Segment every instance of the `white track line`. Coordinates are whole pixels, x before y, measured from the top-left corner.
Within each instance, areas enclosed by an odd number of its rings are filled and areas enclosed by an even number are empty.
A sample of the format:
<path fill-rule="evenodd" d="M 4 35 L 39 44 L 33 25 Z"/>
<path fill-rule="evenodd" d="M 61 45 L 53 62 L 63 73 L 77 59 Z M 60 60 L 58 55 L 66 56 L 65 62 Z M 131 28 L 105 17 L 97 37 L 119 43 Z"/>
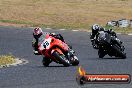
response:
<path fill-rule="evenodd" d="M 76 32 L 81 31 L 79 30 L 70 30 Z M 50 30 L 53 28 L 46 28 L 44 29 Z M 58 29 L 62 31 L 66 30 L 68 29 Z M 128 34 L 126 35 L 132 35 L 132 33 Z M 115 33 L 118 34 L 123 34 L 121 33 Z M 92 32 L 90 31 L 85 31 L 88 32 Z"/>
<path fill-rule="evenodd" d="M 118 34 L 122 34 L 120 33 L 115 33 Z"/>
<path fill-rule="evenodd" d="M 131 33 L 127 35 L 132 35 Z"/>
<path fill-rule="evenodd" d="M 65 29 L 58 29 L 61 30 L 67 30 Z"/>
<path fill-rule="evenodd" d="M 71 31 L 75 31 L 75 32 L 80 30 L 73 30 Z"/>
<path fill-rule="evenodd" d="M 53 29 L 51 28 L 44 28 L 48 30 Z"/>

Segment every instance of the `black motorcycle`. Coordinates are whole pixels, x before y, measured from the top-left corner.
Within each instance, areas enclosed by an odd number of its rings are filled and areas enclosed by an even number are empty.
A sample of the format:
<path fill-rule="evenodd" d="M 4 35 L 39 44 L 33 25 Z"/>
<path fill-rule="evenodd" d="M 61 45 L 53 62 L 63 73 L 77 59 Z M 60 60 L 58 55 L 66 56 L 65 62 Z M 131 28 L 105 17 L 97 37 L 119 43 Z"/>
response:
<path fill-rule="evenodd" d="M 126 57 L 126 54 L 124 50 L 125 50 L 124 46 L 122 45 L 123 44 L 118 41 L 117 42 L 117 38 L 108 33 L 104 31 L 100 31 L 97 35 L 96 37 L 97 39 L 96 40 L 98 41 L 96 41 L 99 47 L 98 48 L 98 52 L 99 58 L 103 58 L 104 56 L 108 54 L 108 55 L 112 57 L 112 56 L 119 57 L 123 59 L 127 58 Z"/>

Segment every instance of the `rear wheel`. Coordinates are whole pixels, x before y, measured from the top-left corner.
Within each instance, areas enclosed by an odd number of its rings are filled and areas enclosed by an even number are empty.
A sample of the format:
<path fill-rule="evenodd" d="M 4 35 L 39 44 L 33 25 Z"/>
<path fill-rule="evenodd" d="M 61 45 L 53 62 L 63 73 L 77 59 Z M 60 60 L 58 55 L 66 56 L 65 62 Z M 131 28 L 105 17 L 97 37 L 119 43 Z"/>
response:
<path fill-rule="evenodd" d="M 42 62 L 43 66 L 48 67 L 49 65 L 52 61 L 51 59 L 44 57 L 43 58 Z"/>
<path fill-rule="evenodd" d="M 64 54 L 59 54 L 59 52 L 55 51 L 54 51 L 52 55 L 57 59 L 61 62 L 59 63 L 61 63 L 65 66 L 67 67 L 70 66 L 70 62 L 69 61 L 65 56 Z"/>

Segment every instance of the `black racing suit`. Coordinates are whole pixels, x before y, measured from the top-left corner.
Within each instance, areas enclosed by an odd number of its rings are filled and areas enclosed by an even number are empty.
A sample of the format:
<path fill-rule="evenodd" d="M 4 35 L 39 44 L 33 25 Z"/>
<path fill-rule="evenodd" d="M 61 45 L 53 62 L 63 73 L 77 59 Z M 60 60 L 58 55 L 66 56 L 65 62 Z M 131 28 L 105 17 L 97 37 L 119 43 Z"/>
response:
<path fill-rule="evenodd" d="M 97 41 L 97 37 L 96 39 L 98 32 L 96 32 L 92 31 L 92 33 L 90 37 L 93 47 L 93 48 L 98 49 L 99 47 Z M 119 45 L 120 46 L 122 42 L 118 39 L 117 40 L 117 36 L 115 32 L 111 30 L 104 30 L 104 32 L 108 32 L 107 33 L 112 35 L 110 36 L 114 36 L 116 38 Z"/>

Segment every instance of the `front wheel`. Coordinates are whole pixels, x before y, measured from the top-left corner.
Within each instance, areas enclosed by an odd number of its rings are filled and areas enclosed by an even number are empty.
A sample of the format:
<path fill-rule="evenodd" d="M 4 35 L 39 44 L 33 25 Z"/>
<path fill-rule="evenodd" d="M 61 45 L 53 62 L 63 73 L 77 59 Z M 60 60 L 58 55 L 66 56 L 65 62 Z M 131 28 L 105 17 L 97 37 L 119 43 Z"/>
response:
<path fill-rule="evenodd" d="M 59 54 L 59 52 L 55 51 L 54 51 L 52 55 L 58 60 L 59 60 L 59 62 L 63 64 L 63 65 L 67 67 L 70 66 L 70 62 L 69 61 L 65 56 L 64 54 Z"/>
<path fill-rule="evenodd" d="M 126 53 L 122 52 L 122 57 L 120 58 L 125 59 L 126 59 Z"/>
<path fill-rule="evenodd" d="M 73 66 L 78 66 L 79 62 L 78 58 L 76 57 L 78 56 L 73 56 L 72 58 L 71 56 L 71 61 L 70 61 Z"/>
<path fill-rule="evenodd" d="M 123 59 L 127 58 L 126 57 L 126 54 L 124 50 L 120 50 L 120 48 L 116 43 L 114 46 L 113 44 L 113 48 L 117 53 L 118 54 L 115 56 L 120 57 Z"/>

